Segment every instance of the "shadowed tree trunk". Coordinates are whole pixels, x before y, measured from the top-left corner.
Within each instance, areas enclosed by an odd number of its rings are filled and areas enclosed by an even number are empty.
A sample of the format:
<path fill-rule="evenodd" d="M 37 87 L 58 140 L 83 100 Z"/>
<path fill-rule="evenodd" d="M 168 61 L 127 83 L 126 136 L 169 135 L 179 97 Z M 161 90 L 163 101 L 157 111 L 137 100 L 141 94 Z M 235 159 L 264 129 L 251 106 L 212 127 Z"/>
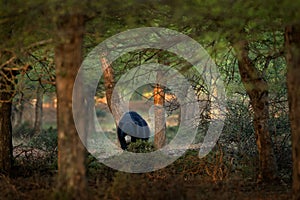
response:
<path fill-rule="evenodd" d="M 15 88 L 16 82 L 15 76 L 19 73 L 18 68 L 10 68 L 11 65 L 15 66 L 17 59 L 13 52 L 5 51 L 0 51 L 0 110 L 0 173 L 2 173 L 10 175 L 13 162 L 13 156 L 12 133 L 12 103 L 15 92 Z M 23 70 L 26 70 L 25 66 Z M 22 69 L 22 67 L 19 68 Z"/>
<path fill-rule="evenodd" d="M 155 131 L 154 142 L 156 148 L 158 149 L 162 148 L 165 144 L 166 138 L 165 132 L 166 128 L 165 119 L 165 112 L 164 108 L 165 100 L 165 94 L 164 87 L 161 83 L 163 82 L 164 75 L 162 71 L 157 71 L 157 76 L 156 78 L 158 83 L 156 85 L 153 92 L 155 109 L 154 110 L 154 118 L 155 123 L 154 127 Z"/>
<path fill-rule="evenodd" d="M 15 88 L 14 75 L 13 71 L 5 70 L 6 66 L 8 69 L 10 64 L 16 61 L 16 57 L 12 52 L 8 52 L 1 49 L 0 52 L 0 173 L 2 173 L 10 175 L 12 166 L 13 155 L 12 134 L 12 123 L 11 119 L 12 111 L 12 102 L 14 93 L 13 92 Z M 9 26 L 9 28 L 5 29 L 1 35 L 2 36 L 2 41 L 9 41 L 12 37 L 12 26 Z M 3 1 L 0 5 L 5 7 L 9 2 Z M 8 57 L 7 52 L 9 55 Z"/>
<path fill-rule="evenodd" d="M 259 170 L 258 181 L 268 182 L 274 180 L 276 177 L 277 168 L 271 139 L 269 131 L 268 123 L 269 117 L 269 110 L 268 106 L 269 102 L 268 93 L 268 83 L 264 79 L 252 61 L 249 57 L 248 42 L 244 39 L 234 43 L 234 48 L 237 55 L 239 71 L 241 76 L 241 79 L 246 91 L 250 98 L 250 102 L 254 112 L 254 117 L 253 122 L 255 133 L 257 147 L 259 158 Z"/>
<path fill-rule="evenodd" d="M 13 156 L 12 151 L 12 130 L 11 117 L 12 101 L 13 95 L 11 91 L 14 89 L 14 84 L 9 80 L 8 82 L 4 76 L 0 75 L 0 130 L 0 173 L 9 174 L 10 174 L 12 165 L 12 160 Z M 12 79 L 12 78 L 9 73 L 8 73 L 3 70 L 4 71 L 1 72 L 5 74 L 7 78 Z"/>
<path fill-rule="evenodd" d="M 293 200 L 300 200 L 300 77 L 299 79 L 300 73 L 300 24 L 295 25 L 286 27 L 285 34 L 286 59 L 287 65 L 287 83 L 288 91 L 289 113 L 290 121 L 291 125 L 292 139 L 293 168 Z"/>
<path fill-rule="evenodd" d="M 59 194 L 61 199 L 87 199 L 87 193 L 86 188 L 87 186 L 86 180 L 85 157 L 85 149 L 81 141 L 77 132 L 73 118 L 72 107 L 72 94 L 74 82 L 82 61 L 82 48 L 84 25 L 84 19 L 82 15 L 78 14 L 71 15 L 67 14 L 60 17 L 57 22 L 57 29 L 59 38 L 59 42 L 55 48 L 56 79 L 57 101 L 57 117 L 58 139 L 58 186 Z M 83 99 L 76 99 L 77 101 L 81 101 Z"/>

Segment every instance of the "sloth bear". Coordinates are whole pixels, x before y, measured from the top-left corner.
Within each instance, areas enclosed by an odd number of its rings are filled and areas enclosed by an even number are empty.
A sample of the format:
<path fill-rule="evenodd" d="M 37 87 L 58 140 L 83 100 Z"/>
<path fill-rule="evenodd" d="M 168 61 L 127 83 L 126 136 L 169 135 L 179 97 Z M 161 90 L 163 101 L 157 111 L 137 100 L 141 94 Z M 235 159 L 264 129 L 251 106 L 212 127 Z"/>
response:
<path fill-rule="evenodd" d="M 131 142 L 136 142 L 137 139 L 140 139 L 146 141 L 149 139 L 150 135 L 150 131 L 149 127 L 147 123 L 138 113 L 133 111 L 129 111 L 124 114 L 121 119 L 118 125 L 117 132 L 119 141 L 122 149 L 125 150 L 127 149 L 127 143 L 125 138 L 128 134 L 131 138 Z"/>

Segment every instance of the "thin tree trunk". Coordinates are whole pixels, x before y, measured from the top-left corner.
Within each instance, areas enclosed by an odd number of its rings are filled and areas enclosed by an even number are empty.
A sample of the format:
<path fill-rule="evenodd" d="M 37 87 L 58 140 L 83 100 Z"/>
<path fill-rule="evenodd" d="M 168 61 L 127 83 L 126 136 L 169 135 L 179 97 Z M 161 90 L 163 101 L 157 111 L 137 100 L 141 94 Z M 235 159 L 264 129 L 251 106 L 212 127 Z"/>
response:
<path fill-rule="evenodd" d="M 14 126 L 16 126 L 16 127 L 21 125 L 23 122 L 24 105 L 24 95 L 22 91 L 20 94 L 21 95 L 16 109 L 15 118 Z"/>
<path fill-rule="evenodd" d="M 82 61 L 82 48 L 84 25 L 84 20 L 82 15 L 78 14 L 61 16 L 57 23 L 57 27 L 60 41 L 55 50 L 56 76 L 57 106 L 57 117 L 58 139 L 58 186 L 59 194 L 61 199 L 87 199 L 87 194 L 86 187 L 87 189 L 85 162 L 85 149 L 81 141 L 77 132 L 73 118 L 72 107 L 72 94 L 74 82 Z M 81 101 L 81 99 L 77 99 L 76 100 Z"/>
<path fill-rule="evenodd" d="M 276 178 L 277 168 L 271 139 L 269 131 L 268 123 L 269 117 L 269 110 L 268 105 L 269 101 L 268 94 L 268 84 L 256 68 L 253 63 L 249 57 L 248 46 L 248 41 L 242 40 L 234 44 L 234 47 L 237 54 L 239 70 L 241 77 L 242 82 L 250 98 L 250 102 L 252 106 L 254 113 L 254 117 L 253 122 L 255 133 L 257 147 L 259 158 L 259 170 L 258 181 L 268 182 L 273 180 Z"/>
<path fill-rule="evenodd" d="M 20 92 L 19 97 L 15 100 L 17 100 L 16 102 L 12 104 L 12 126 L 13 128 L 16 127 L 20 126 L 23 122 L 24 103 L 24 96 L 23 92 Z"/>
<path fill-rule="evenodd" d="M 39 84 L 38 83 L 36 94 L 36 98 L 37 100 L 35 106 L 35 117 L 34 130 L 34 134 L 37 135 L 41 133 L 42 129 L 42 125 L 43 109 L 43 99 L 44 91 L 43 87 Z"/>
<path fill-rule="evenodd" d="M 90 99 L 90 102 L 89 100 L 86 106 L 87 111 L 89 116 L 86 118 L 91 121 L 87 121 L 86 125 L 88 125 L 87 129 L 87 133 L 86 137 L 88 137 L 88 134 L 94 134 L 96 132 L 95 121 L 96 120 L 94 114 L 95 103 L 94 99 Z"/>
<path fill-rule="evenodd" d="M 153 92 L 155 110 L 154 108 L 155 126 L 154 125 L 155 129 L 154 143 L 156 148 L 158 149 L 162 148 L 165 144 L 166 140 L 165 129 L 166 131 L 165 116 L 165 112 L 164 108 L 165 100 L 165 95 L 164 86 L 160 83 L 164 82 L 162 80 L 164 79 L 164 75 L 162 71 L 157 71 L 157 76 L 156 78 L 158 83 L 156 85 Z"/>
<path fill-rule="evenodd" d="M 299 79 L 300 71 L 300 24 L 286 27 L 285 34 L 286 59 L 287 65 L 287 83 L 288 91 L 289 113 L 290 121 L 291 125 L 292 139 L 293 169 L 293 200 L 300 200 L 300 77 Z"/>
<path fill-rule="evenodd" d="M 117 105 L 121 105 L 121 100 L 119 96 L 116 94 L 113 98 L 113 91 L 115 86 L 114 73 L 113 69 L 111 65 L 107 59 L 104 52 L 104 54 L 101 56 L 100 60 L 103 72 L 105 89 L 106 93 L 106 98 L 108 107 L 114 118 L 117 127 L 123 113 L 122 110 L 122 108 Z"/>

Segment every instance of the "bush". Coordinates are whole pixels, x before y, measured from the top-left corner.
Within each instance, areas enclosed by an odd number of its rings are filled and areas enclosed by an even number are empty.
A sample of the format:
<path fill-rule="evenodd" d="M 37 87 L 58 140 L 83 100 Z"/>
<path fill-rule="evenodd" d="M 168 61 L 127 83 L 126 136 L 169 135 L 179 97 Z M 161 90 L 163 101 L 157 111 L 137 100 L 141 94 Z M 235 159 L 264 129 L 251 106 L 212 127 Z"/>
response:
<path fill-rule="evenodd" d="M 106 195 L 104 199 L 179 199 L 195 199 L 197 195 L 189 192 L 189 183 L 193 183 L 193 181 L 210 182 L 217 182 L 223 180 L 227 180 L 230 174 L 230 165 L 227 161 L 223 160 L 223 153 L 219 146 L 219 148 L 215 148 L 212 152 L 203 159 L 199 159 L 198 155 L 198 151 L 192 150 L 188 150 L 185 154 L 170 165 L 159 170 L 142 174 L 133 174 L 121 172 L 116 172 L 112 183 L 106 191 Z"/>
<path fill-rule="evenodd" d="M 111 182 L 116 172 L 117 171 L 105 165 L 99 161 L 93 156 L 90 153 L 87 157 L 86 161 L 87 169 L 87 174 L 89 178 L 95 179 L 102 182 L 103 181 Z"/>
<path fill-rule="evenodd" d="M 50 128 L 42 131 L 40 135 L 35 136 L 31 138 L 27 145 L 22 145 L 24 144 L 19 145 L 14 148 L 15 152 L 17 152 L 14 158 L 14 165 L 17 169 L 16 171 L 24 171 L 24 176 L 30 176 L 32 172 L 36 170 L 41 171 L 45 171 L 50 170 L 57 169 L 57 129 Z"/>
<path fill-rule="evenodd" d="M 131 143 L 128 145 L 128 149 L 127 150 L 131 152 L 138 153 L 145 153 L 155 151 L 155 148 L 153 143 L 146 141 L 140 140 L 135 141 L 137 142 Z"/>
<path fill-rule="evenodd" d="M 291 138 L 291 134 L 289 118 L 287 114 L 283 114 L 279 116 L 280 117 L 270 119 L 270 125 L 271 129 L 270 133 L 273 138 L 272 138 L 274 146 L 274 150 L 276 158 L 278 169 L 279 175 L 287 181 L 291 181 L 292 173 L 292 157 Z"/>
<path fill-rule="evenodd" d="M 16 154 L 14 158 L 14 165 L 16 169 L 14 172 L 16 174 L 22 171 L 23 176 L 31 176 L 34 171 L 38 171 L 44 173 L 44 172 L 48 173 L 52 171 L 57 169 L 57 130 L 50 128 L 42 131 L 40 135 L 35 136 L 31 138 L 27 145 L 22 144 L 15 147 L 14 150 Z"/>
<path fill-rule="evenodd" d="M 57 147 L 57 129 L 53 129 L 52 127 L 48 128 L 50 129 L 44 130 L 38 135 L 34 137 L 30 140 L 28 145 L 34 148 L 40 149 L 45 151 L 48 152 L 52 152 L 56 151 Z"/>
<path fill-rule="evenodd" d="M 23 123 L 15 128 L 14 128 L 12 133 L 14 138 L 21 139 L 25 139 L 30 138 L 34 135 L 34 131 L 32 127 L 30 126 L 29 122 L 25 122 Z"/>
<path fill-rule="evenodd" d="M 100 109 L 96 109 L 96 115 L 98 118 L 103 117 L 107 116 L 106 115 L 106 112 Z"/>

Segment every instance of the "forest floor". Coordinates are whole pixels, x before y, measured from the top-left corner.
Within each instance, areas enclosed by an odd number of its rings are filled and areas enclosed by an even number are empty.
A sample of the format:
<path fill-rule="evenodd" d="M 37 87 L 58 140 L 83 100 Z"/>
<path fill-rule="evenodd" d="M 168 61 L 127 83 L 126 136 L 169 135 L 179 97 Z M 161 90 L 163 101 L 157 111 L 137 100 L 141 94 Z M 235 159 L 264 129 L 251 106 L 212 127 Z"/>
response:
<path fill-rule="evenodd" d="M 141 189 L 144 185 L 132 184 L 137 187 L 135 192 L 130 186 L 130 191 L 125 191 L 127 190 L 125 185 L 117 188 L 112 188 L 112 183 L 103 183 L 103 181 L 99 180 L 102 177 L 95 178 L 89 177 L 88 182 L 89 186 L 88 191 L 91 199 L 250 199 L 269 199 L 273 200 L 280 199 L 284 200 L 291 199 L 290 187 L 279 183 L 267 184 L 258 184 L 252 181 L 240 180 L 238 179 L 215 182 L 215 183 L 199 178 L 192 180 L 185 180 L 178 177 L 173 177 L 174 182 L 170 184 L 170 180 L 149 181 L 145 186 L 147 188 Z M 22 176 L 20 173 L 17 177 L 10 178 L 3 176 L 0 177 L 0 199 L 6 200 L 15 199 L 54 199 L 55 187 L 55 174 L 35 174 L 35 173 L 30 176 Z M 124 191 L 116 191 L 116 189 L 120 189 Z M 148 190 L 145 195 L 144 190 Z M 165 184 L 165 186 L 160 187 Z"/>
<path fill-rule="evenodd" d="M 166 199 L 240 199 L 269 199 L 273 200 L 280 199 L 284 200 L 291 199 L 291 185 L 290 180 L 278 179 L 271 183 L 257 183 L 255 176 L 255 172 L 248 169 L 248 172 L 239 173 L 233 170 L 229 170 L 224 160 L 222 163 L 209 163 L 208 160 L 198 159 L 193 152 L 190 152 L 167 167 L 157 171 L 140 174 L 133 174 L 117 171 L 102 164 L 93 158 L 88 158 L 88 163 L 87 174 L 89 199 L 93 200 L 102 199 Z M 56 164 L 48 163 L 49 159 L 32 151 L 34 156 L 27 155 L 27 157 L 18 157 L 16 165 L 11 176 L 0 175 L 0 200 L 29 199 L 55 199 L 57 168 Z"/>

